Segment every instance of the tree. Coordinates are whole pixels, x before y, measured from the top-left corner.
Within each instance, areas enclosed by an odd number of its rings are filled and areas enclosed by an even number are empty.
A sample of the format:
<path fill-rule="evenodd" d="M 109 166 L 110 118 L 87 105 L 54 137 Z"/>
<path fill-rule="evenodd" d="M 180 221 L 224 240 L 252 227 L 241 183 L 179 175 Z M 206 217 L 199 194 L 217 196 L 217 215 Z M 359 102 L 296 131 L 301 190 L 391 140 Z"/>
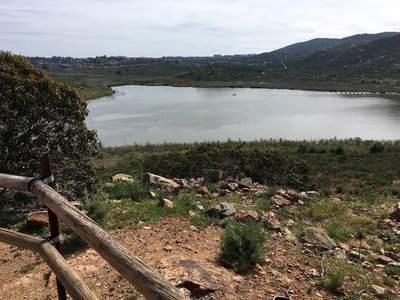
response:
<path fill-rule="evenodd" d="M 88 158 L 97 152 L 99 143 L 95 132 L 88 129 L 85 124 L 85 118 L 88 112 L 85 103 L 73 88 L 53 80 L 43 71 L 36 69 L 26 58 L 1 51 L 0 56 L 0 172 L 18 175 L 38 176 L 41 172 L 39 156 L 49 150 L 53 159 L 53 169 L 59 189 L 72 196 L 82 196 L 85 189 L 91 189 L 95 180 L 93 168 Z"/>

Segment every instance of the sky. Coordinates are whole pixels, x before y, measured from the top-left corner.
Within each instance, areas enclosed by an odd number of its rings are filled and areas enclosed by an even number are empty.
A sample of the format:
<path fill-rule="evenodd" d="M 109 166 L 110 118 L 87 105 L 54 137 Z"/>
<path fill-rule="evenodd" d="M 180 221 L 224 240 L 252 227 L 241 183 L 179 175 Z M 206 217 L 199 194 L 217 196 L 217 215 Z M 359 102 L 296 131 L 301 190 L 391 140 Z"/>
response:
<path fill-rule="evenodd" d="M 28 56 L 62 56 L 85 57 L 121 55 L 130 57 L 193 56 L 207 56 L 217 54 L 256 54 L 274 50 L 293 43 L 320 37 L 332 37 L 339 38 L 360 33 L 376 33 L 386 31 L 400 31 L 400 0 L 300 0 L 142 0 L 0 0 L 0 49 Z"/>

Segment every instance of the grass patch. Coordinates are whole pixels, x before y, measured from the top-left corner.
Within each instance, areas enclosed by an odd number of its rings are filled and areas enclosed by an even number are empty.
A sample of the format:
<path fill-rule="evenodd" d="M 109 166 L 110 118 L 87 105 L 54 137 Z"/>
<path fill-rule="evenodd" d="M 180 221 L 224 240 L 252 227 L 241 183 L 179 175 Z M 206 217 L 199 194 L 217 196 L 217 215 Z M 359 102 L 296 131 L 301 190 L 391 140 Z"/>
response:
<path fill-rule="evenodd" d="M 256 224 L 253 222 L 243 223 L 232 222 L 228 224 L 221 237 L 221 246 L 219 260 L 223 266 L 234 269 L 238 273 L 244 273 L 254 265 L 263 261 L 264 256 L 266 251 L 264 247 L 264 244 L 266 240 L 266 234 L 261 226 Z"/>
<path fill-rule="evenodd" d="M 344 284 L 344 276 L 340 271 L 336 270 L 328 274 L 327 278 L 321 278 L 320 283 L 321 286 L 329 291 L 333 293 L 336 293 L 340 287 Z"/>
<path fill-rule="evenodd" d="M 209 217 L 205 215 L 200 215 L 198 216 L 192 217 L 190 220 L 191 224 L 199 228 L 205 228 L 212 225 L 219 224 L 220 220 L 219 218 L 215 218 Z"/>

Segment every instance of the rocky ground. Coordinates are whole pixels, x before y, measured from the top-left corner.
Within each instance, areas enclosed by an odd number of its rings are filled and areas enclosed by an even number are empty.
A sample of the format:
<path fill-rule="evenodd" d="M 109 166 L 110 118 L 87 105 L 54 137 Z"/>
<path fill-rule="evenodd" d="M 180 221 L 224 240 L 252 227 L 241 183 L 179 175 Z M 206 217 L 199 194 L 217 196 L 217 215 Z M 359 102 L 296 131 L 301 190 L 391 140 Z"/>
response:
<path fill-rule="evenodd" d="M 126 245 L 138 256 L 165 275 L 167 279 L 194 298 L 207 299 L 271 299 L 275 296 L 289 296 L 293 299 L 376 299 L 400 299 L 399 275 L 400 267 L 400 204 L 394 207 L 388 203 L 396 203 L 396 197 L 388 196 L 380 204 L 364 205 L 346 194 L 333 197 L 323 197 L 316 191 L 277 190 L 267 197 L 267 187 L 254 183 L 248 177 L 241 180 L 229 179 L 207 187 L 202 180 L 167 179 L 151 174 L 145 175 L 151 185 L 168 189 L 169 198 L 161 197 L 160 202 L 163 207 L 155 206 L 159 210 L 173 209 L 181 195 L 187 193 L 192 198 L 194 208 L 183 215 L 166 217 L 160 220 L 136 223 L 123 228 L 110 230 L 111 234 Z M 39 257 L 31 252 L 0 243 L 0 299 L 56 299 L 55 277 Z M 219 265 L 218 260 L 221 233 L 228 217 L 240 221 L 253 220 L 263 224 L 269 236 L 265 246 L 267 250 L 264 260 L 247 273 L 239 275 Z M 80 275 L 100 299 L 142 299 L 136 290 L 91 249 L 85 249 L 68 256 L 67 261 Z M 149 201 L 155 195 L 145 191 L 132 194 L 133 202 Z M 220 221 L 208 226 L 201 226 L 193 220 L 206 216 Z M 329 284 L 337 273 L 343 274 L 344 282 L 333 289 Z M 114 210 L 120 212 L 127 208 L 118 200 L 113 200 Z M 359 236 L 351 227 L 369 228 Z M 338 222 L 344 223 L 337 227 L 331 227 Z M 221 180 L 216 173 L 215 181 Z"/>

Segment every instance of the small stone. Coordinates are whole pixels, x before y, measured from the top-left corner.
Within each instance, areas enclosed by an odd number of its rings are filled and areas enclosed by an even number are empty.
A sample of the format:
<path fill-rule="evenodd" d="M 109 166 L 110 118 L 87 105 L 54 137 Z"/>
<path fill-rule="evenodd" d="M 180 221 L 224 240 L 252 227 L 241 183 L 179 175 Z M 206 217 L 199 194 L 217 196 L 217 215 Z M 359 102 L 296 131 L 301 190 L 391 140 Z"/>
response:
<path fill-rule="evenodd" d="M 235 219 L 241 222 L 248 221 L 253 221 L 257 222 L 259 221 L 259 217 L 257 212 L 252 210 L 246 210 L 240 209 L 238 210 L 237 210 L 234 216 Z"/>
<path fill-rule="evenodd" d="M 346 258 L 346 251 L 342 249 L 338 248 L 335 248 L 334 253 L 335 258 L 343 260 L 347 259 Z"/>
<path fill-rule="evenodd" d="M 301 192 L 299 195 L 299 198 L 304 201 L 307 200 L 318 200 L 318 202 L 321 198 L 320 194 L 318 192 L 314 191 L 309 191 L 305 192 Z"/>
<path fill-rule="evenodd" d="M 339 241 L 338 246 L 339 248 L 346 251 L 349 251 L 350 249 L 348 245 L 340 242 Z"/>
<path fill-rule="evenodd" d="M 301 236 L 300 241 L 304 243 L 311 244 L 316 247 L 320 249 L 323 249 L 328 250 L 333 249 L 336 247 L 336 243 L 326 234 L 324 230 L 318 228 L 312 227 L 308 227 L 306 228 L 305 228 Z"/>
<path fill-rule="evenodd" d="M 320 275 L 316 269 L 314 268 L 313 268 L 309 270 L 309 274 L 315 277 L 319 277 Z"/>
<path fill-rule="evenodd" d="M 169 245 L 166 245 L 163 249 L 168 252 L 171 252 L 173 248 Z"/>
<path fill-rule="evenodd" d="M 131 182 L 133 182 L 134 181 L 132 176 L 127 174 L 119 173 L 115 174 L 115 175 L 111 177 L 111 181 L 114 182 L 118 180 L 126 181 Z"/>
<path fill-rule="evenodd" d="M 275 195 L 271 197 L 271 201 L 276 205 L 278 206 L 282 206 L 291 205 L 291 201 L 280 195 Z"/>
<path fill-rule="evenodd" d="M 199 186 L 201 187 L 197 188 L 196 193 L 202 195 L 209 195 L 210 193 L 206 187 L 204 186 Z"/>
<path fill-rule="evenodd" d="M 386 265 L 386 264 L 390 264 L 388 263 L 392 262 L 394 261 L 390 258 L 386 256 L 382 255 L 379 255 L 377 261 L 379 262 Z"/>
<path fill-rule="evenodd" d="M 249 189 L 251 188 L 253 184 L 251 178 L 247 178 L 249 177 L 245 178 L 242 178 L 239 183 L 239 187 L 243 188 L 247 188 Z"/>
<path fill-rule="evenodd" d="M 164 198 L 163 198 L 161 203 L 162 207 L 164 207 L 172 209 L 174 206 L 173 202 L 171 200 Z"/>
<path fill-rule="evenodd" d="M 352 260 L 359 261 L 365 261 L 365 256 L 363 254 L 359 254 L 359 253 L 355 251 L 351 251 L 349 254 L 349 258 Z"/>
<path fill-rule="evenodd" d="M 198 217 L 198 214 L 192 211 L 189 211 L 188 213 L 190 217 Z"/>

